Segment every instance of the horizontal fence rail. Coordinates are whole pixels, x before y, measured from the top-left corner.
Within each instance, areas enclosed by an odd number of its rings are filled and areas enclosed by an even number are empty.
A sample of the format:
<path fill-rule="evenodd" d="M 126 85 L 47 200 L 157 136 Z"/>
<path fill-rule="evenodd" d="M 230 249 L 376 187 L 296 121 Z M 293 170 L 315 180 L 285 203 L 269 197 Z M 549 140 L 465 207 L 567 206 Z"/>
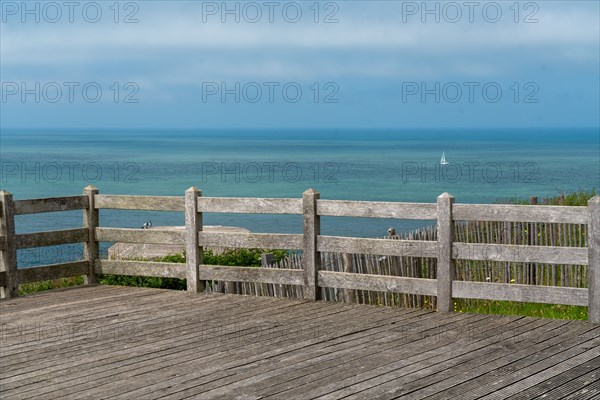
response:
<path fill-rule="evenodd" d="M 64 211 L 81 210 L 89 207 L 88 197 L 82 196 L 72 196 L 70 197 L 62 197 L 14 201 L 14 215 L 19 215 L 40 213 Z"/>
<path fill-rule="evenodd" d="M 95 228 L 96 238 L 98 242 L 113 242 L 136 243 L 165 244 L 186 244 L 186 237 L 185 232 L 181 231 L 153 229 L 111 228 Z"/>
<path fill-rule="evenodd" d="M 122 261 L 100 260 L 96 260 L 95 265 L 95 272 L 99 274 L 124 275 L 129 276 L 143 276 L 154 277 L 173 278 L 186 279 L 186 268 L 184 264 L 172 263 L 141 261 Z"/>
<path fill-rule="evenodd" d="M 81 243 L 87 241 L 89 236 L 87 228 L 78 228 L 74 229 L 51 231 L 39 232 L 15 235 L 15 245 L 17 249 L 23 249 L 28 248 L 49 246 L 74 243 Z"/>
<path fill-rule="evenodd" d="M 435 279 L 413 278 L 378 275 L 360 274 L 325 271 L 319 271 L 319 285 L 323 287 L 336 287 L 350 289 L 368 290 L 398 293 L 404 293 L 424 295 L 437 295 L 437 283 Z"/>
<path fill-rule="evenodd" d="M 235 233 L 199 232 L 198 239 L 201 245 L 205 247 L 216 247 L 247 248 L 276 249 L 302 249 L 303 245 L 303 239 L 302 235 L 296 234 L 270 234 L 248 233 Z"/>
<path fill-rule="evenodd" d="M 586 207 L 515 205 L 455 204 L 454 198 L 447 193 L 439 196 L 436 203 L 416 203 L 322 200 L 318 192 L 310 189 L 300 198 L 245 198 L 203 197 L 200 190 L 191 187 L 183 196 L 132 196 L 99 194 L 96 188 L 88 186 L 81 196 L 62 197 L 13 201 L 11 193 L 0 192 L 0 283 L 3 299 L 18 295 L 18 284 L 83 275 L 88 283 L 93 283 L 97 274 L 141 276 L 186 279 L 188 291 L 203 291 L 205 281 L 255 283 L 301 286 L 306 300 L 320 299 L 320 288 L 339 288 L 351 292 L 355 290 L 430 296 L 437 296 L 438 311 L 450 311 L 453 298 L 479 299 L 587 306 L 590 321 L 600 323 L 600 196 L 591 199 Z M 497 221 L 505 223 L 536 223 L 579 224 L 587 226 L 587 247 L 573 247 L 500 243 L 467 243 L 455 239 L 455 221 Z M 588 288 L 464 281 L 455 279 L 455 263 L 459 260 L 587 266 Z M 320 235 L 321 216 L 335 217 L 437 220 L 437 235 L 430 240 L 382 239 L 332 236 Z M 344 261 L 349 268 L 343 272 L 327 270 L 322 265 L 321 254 L 331 254 L 403 257 L 437 260 L 437 276 L 421 278 L 351 272 L 351 261 Z M 203 230 L 202 213 L 265 214 L 303 215 L 304 227 L 302 234 L 243 233 L 208 232 Z M 203 259 L 204 248 L 218 248 L 301 249 L 301 269 L 236 267 L 204 264 Z M 186 230 L 109 228 L 99 226 L 99 209 L 172 211 L 185 213 Z M 99 259 L 99 242 L 111 242 L 186 245 L 186 264 L 144 261 L 120 261 Z M 19 215 L 74 210 L 83 210 L 84 228 L 15 234 L 14 216 Z M 38 267 L 17 269 L 16 250 L 84 242 L 84 260 Z"/>
<path fill-rule="evenodd" d="M 437 257 L 437 242 L 433 241 L 424 241 L 377 239 L 354 238 L 350 237 L 322 236 L 318 236 L 317 245 L 318 251 L 323 252 L 363 254 L 398 256 L 425 257 Z"/>
<path fill-rule="evenodd" d="M 302 202 L 298 199 L 276 198 L 225 198 L 221 197 L 211 198 L 200 197 L 198 200 L 198 212 L 221 213 L 236 213 L 259 214 L 302 214 Z"/>
<path fill-rule="evenodd" d="M 470 243 L 454 242 L 452 246 L 453 254 L 453 259 L 478 260 L 542 263 L 551 264 L 565 264 L 588 265 L 588 248 L 582 248 L 572 247 L 516 245 L 481 243 Z"/>
<path fill-rule="evenodd" d="M 561 304 L 583 306 L 588 305 L 588 289 L 545 286 L 539 286 L 512 284 L 473 282 L 453 281 L 452 285 L 453 293 L 457 298 L 463 298 L 497 300 L 524 302 L 532 302 L 552 304 Z"/>
<path fill-rule="evenodd" d="M 419 203 L 370 202 L 362 201 L 319 200 L 317 202 L 317 212 L 319 216 L 363 217 L 366 218 L 392 218 L 403 219 L 426 220 L 433 220 L 437 218 L 437 213 L 435 204 Z"/>
<path fill-rule="evenodd" d="M 562 223 L 579 224 L 588 224 L 588 207 L 574 206 L 546 206 L 530 205 L 526 206 L 520 205 L 501 205 L 457 204 L 453 206 L 453 216 L 454 220 L 476 221 L 504 221 Z"/>
<path fill-rule="evenodd" d="M 245 282 L 258 282 L 280 284 L 301 285 L 305 284 L 304 273 L 302 270 L 284 269 L 270 269 L 226 266 L 204 265 L 200 265 L 199 279 L 206 280 Z"/>
<path fill-rule="evenodd" d="M 137 196 L 115 195 L 94 195 L 95 208 L 100 209 L 142 210 L 153 211 L 184 211 L 184 201 L 183 197 L 171 196 Z"/>
<path fill-rule="evenodd" d="M 87 261 L 76 261 L 66 263 L 54 264 L 37 267 L 20 269 L 18 271 L 18 275 L 19 283 L 27 283 L 57 279 L 85 275 L 87 274 L 89 265 Z"/>

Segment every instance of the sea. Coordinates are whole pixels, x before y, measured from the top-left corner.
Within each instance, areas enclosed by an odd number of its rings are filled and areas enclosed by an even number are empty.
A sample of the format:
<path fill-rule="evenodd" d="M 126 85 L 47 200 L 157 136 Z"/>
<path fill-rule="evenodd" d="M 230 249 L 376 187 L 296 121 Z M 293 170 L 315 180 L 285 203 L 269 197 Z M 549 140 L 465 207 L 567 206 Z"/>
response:
<path fill-rule="evenodd" d="M 100 130 L 3 130 L 0 134 L 0 187 L 19 199 L 80 195 L 86 186 L 93 185 L 103 194 L 182 196 L 191 185 L 199 188 L 207 197 L 257 197 L 300 198 L 306 189 L 315 188 L 323 199 L 436 203 L 436 197 L 445 192 L 453 194 L 456 203 L 497 203 L 536 196 L 540 199 L 574 191 L 600 189 L 600 134 L 598 129 L 506 129 L 370 130 L 360 129 L 318 130 Z M 321 234 L 360 237 L 383 237 L 391 226 L 400 233 L 435 224 L 435 221 L 322 217 Z M 204 224 L 245 227 L 254 232 L 302 233 L 302 216 L 227 214 L 204 214 Z M 155 226 L 184 225 L 183 213 L 115 210 L 100 210 L 100 226 L 139 228 L 148 220 Z M 77 211 L 16 216 L 16 233 L 75 228 L 82 226 L 82 213 Z M 82 257 L 81 245 L 66 245 L 18 251 L 18 264 L 20 268 L 43 264 L 76 260 Z M 439 160 L 444 152 L 448 164 L 442 165 Z M 110 243 L 102 243 L 102 250 L 105 254 Z"/>

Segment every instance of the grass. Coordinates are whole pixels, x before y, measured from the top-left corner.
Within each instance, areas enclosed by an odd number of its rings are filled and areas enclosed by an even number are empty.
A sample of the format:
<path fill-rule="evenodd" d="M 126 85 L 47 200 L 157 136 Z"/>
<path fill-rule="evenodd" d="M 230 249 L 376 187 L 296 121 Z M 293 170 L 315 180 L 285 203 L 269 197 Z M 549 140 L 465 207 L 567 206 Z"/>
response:
<path fill-rule="evenodd" d="M 69 287 L 83 285 L 84 281 L 83 276 L 77 276 L 75 277 L 63 278 L 59 279 L 36 282 L 21 284 L 19 286 L 19 295 L 25 295 L 48 290 Z"/>
<path fill-rule="evenodd" d="M 597 195 L 596 189 L 592 188 L 591 190 L 581 190 L 570 193 L 566 193 L 562 192 L 556 196 L 543 198 L 542 201 L 538 200 L 538 204 L 543 205 L 551 205 L 574 206 L 587 206 L 588 200 Z M 506 201 L 500 200 L 497 202 L 518 205 L 529 205 L 529 199 L 524 199 L 516 196 Z"/>
<path fill-rule="evenodd" d="M 525 303 L 506 301 L 462 299 L 455 299 L 454 306 L 454 311 L 461 313 L 475 313 L 484 314 L 507 315 L 524 316 L 542 318 L 580 320 L 588 320 L 588 307 L 533 303 Z"/>

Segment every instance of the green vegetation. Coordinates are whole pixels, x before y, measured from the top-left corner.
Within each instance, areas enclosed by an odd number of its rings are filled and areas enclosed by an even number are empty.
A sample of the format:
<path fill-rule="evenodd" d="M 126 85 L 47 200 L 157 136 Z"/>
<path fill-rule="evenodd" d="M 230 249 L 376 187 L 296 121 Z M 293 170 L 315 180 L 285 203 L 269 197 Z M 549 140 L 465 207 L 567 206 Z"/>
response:
<path fill-rule="evenodd" d="M 77 276 L 75 277 L 63 278 L 59 279 L 36 282 L 21 284 L 19 286 L 19 295 L 24 295 L 54 289 L 83 285 L 84 281 L 82 276 Z"/>
<path fill-rule="evenodd" d="M 553 205 L 576 206 L 587 206 L 588 200 L 597 195 L 595 188 L 590 189 L 592 190 L 581 190 L 571 193 L 566 194 L 562 191 L 559 195 L 552 197 L 547 197 L 537 201 L 539 205 Z M 516 196 L 506 201 L 498 201 L 501 203 L 505 203 L 519 205 L 525 205 L 529 204 L 529 199 L 524 199 Z"/>
<path fill-rule="evenodd" d="M 579 191 L 567 194 L 562 193 L 558 196 L 544 199 L 543 202 L 544 205 L 554 205 L 577 206 L 587 206 L 588 200 L 597 195 L 595 188 L 591 188 L 593 189 L 590 191 L 581 190 Z"/>
<path fill-rule="evenodd" d="M 580 306 L 557 305 L 534 303 L 523 303 L 507 301 L 478 300 L 468 299 L 456 299 L 454 302 L 454 311 L 457 312 L 504 315 L 513 315 L 543 318 L 583 320 L 587 320 L 588 316 L 588 308 Z"/>

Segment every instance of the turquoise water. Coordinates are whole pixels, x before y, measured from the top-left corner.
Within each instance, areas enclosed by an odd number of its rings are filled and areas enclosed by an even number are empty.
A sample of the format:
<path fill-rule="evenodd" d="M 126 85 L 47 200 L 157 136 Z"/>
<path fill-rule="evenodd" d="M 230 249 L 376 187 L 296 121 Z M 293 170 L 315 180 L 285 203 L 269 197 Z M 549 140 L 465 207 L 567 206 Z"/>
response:
<path fill-rule="evenodd" d="M 454 194 L 457 203 L 489 203 L 514 197 L 552 196 L 561 192 L 600 187 L 600 147 L 598 130 L 500 130 L 330 131 L 72 131 L 66 132 L 2 131 L 0 185 L 19 199 L 80 194 L 86 185 L 92 184 L 107 194 L 181 195 L 192 185 L 202 188 L 204 196 L 283 197 L 300 197 L 308 187 L 321 191 L 321 198 L 384 201 L 435 202 L 437 196 L 445 191 Z M 422 226 L 428 222 L 337 218 L 323 218 L 322 233 L 355 236 L 383 236 L 390 225 L 402 231 Z M 262 216 L 208 214 L 204 224 L 243 226 L 257 232 L 301 233 L 301 217 L 260 215 Z M 139 227 L 150 218 L 155 225 L 182 225 L 182 214 L 107 210 L 101 213 L 101 224 L 105 226 Z M 78 227 L 81 223 L 80 211 L 17 217 L 17 231 L 22 232 Z M 449 165 L 441 166 L 439 162 L 442 152 L 446 154 Z"/>

